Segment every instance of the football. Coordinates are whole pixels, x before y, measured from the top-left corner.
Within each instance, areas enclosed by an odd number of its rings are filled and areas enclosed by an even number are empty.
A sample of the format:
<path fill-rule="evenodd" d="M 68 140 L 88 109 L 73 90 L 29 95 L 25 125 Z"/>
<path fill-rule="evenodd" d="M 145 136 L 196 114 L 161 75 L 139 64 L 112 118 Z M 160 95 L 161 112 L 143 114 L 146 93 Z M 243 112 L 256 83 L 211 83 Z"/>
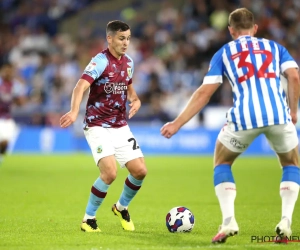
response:
<path fill-rule="evenodd" d="M 169 231 L 173 233 L 178 232 L 190 232 L 193 228 L 195 223 L 195 219 L 193 214 L 188 208 L 181 206 L 172 208 L 167 214 L 166 217 L 166 225 Z"/>

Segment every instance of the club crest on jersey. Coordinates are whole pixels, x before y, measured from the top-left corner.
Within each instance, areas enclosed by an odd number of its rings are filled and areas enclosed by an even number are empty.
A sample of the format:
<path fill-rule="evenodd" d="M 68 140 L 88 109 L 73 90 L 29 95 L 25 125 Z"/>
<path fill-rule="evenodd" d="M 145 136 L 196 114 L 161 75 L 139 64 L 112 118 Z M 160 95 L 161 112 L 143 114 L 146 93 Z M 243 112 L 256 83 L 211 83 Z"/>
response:
<path fill-rule="evenodd" d="M 100 154 L 103 150 L 102 151 L 102 146 L 101 145 L 97 147 L 97 153 Z"/>
<path fill-rule="evenodd" d="M 126 83 L 121 82 L 119 83 L 112 83 L 106 82 L 108 83 L 105 83 L 104 89 L 107 94 L 120 94 L 120 95 L 124 94 L 124 91 L 127 91 L 127 87 Z"/>
<path fill-rule="evenodd" d="M 108 94 L 112 93 L 114 88 L 114 84 L 112 83 L 106 82 L 104 88 L 105 92 Z"/>
<path fill-rule="evenodd" d="M 127 75 L 130 77 L 132 77 L 132 68 L 127 68 Z"/>

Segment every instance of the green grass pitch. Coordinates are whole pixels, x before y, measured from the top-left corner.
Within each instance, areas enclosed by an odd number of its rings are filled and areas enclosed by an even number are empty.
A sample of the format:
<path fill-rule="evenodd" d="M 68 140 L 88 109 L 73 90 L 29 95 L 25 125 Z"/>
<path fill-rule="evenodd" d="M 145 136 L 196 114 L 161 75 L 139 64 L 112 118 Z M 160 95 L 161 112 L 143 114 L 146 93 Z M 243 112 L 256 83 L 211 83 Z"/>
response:
<path fill-rule="evenodd" d="M 213 180 L 212 157 L 197 157 L 193 156 L 179 157 L 160 157 L 150 156 L 146 157 L 146 163 L 149 171 L 142 188 L 131 204 L 129 210 L 137 231 L 131 232 L 123 231 L 118 219 L 111 211 L 111 207 L 118 199 L 122 189 L 124 180 L 128 173 L 126 169 L 119 169 L 117 179 L 110 188 L 105 200 L 97 214 L 98 224 L 102 231 L 99 235 L 80 232 L 80 223 L 84 213 L 91 186 L 98 175 L 98 170 L 95 166 L 91 154 L 76 154 L 72 155 L 8 155 L 0 168 L 0 250 L 26 249 L 49 250 L 112 250 L 116 249 L 127 250 L 154 249 L 152 250 L 202 249 L 300 249 L 300 243 L 289 243 L 285 245 L 277 245 L 273 243 L 263 243 L 251 242 L 251 236 L 273 236 L 275 227 L 281 217 L 281 202 L 279 194 L 279 185 L 281 178 L 281 170 L 276 158 L 259 158 L 243 157 L 237 160 L 233 167 L 233 171 L 237 187 L 236 210 L 236 217 L 241 231 L 238 236 L 229 238 L 225 245 L 211 245 L 211 239 L 216 233 L 221 220 L 221 215 L 218 202 L 214 192 Z M 179 205 L 188 207 L 195 214 L 195 227 L 191 233 L 169 233 L 165 225 L 165 216 L 171 208 Z M 300 209 L 298 201 L 295 208 L 292 227 L 294 236 L 300 236 Z"/>

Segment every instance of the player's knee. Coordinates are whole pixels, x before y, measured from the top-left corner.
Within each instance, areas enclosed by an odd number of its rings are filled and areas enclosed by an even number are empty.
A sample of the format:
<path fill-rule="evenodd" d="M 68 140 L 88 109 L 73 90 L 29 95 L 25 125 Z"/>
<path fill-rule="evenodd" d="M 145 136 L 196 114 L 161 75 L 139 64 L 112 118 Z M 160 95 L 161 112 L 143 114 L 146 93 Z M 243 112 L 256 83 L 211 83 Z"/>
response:
<path fill-rule="evenodd" d="M 284 167 L 285 166 L 298 166 L 298 159 L 291 159 L 287 160 L 282 160 L 280 161 L 282 166 Z"/>
<path fill-rule="evenodd" d="M 216 166 L 223 165 L 227 165 L 232 166 L 232 165 L 234 161 L 215 161 L 214 164 L 214 169 Z"/>
<path fill-rule="evenodd" d="M 142 165 L 144 166 L 140 169 L 139 173 L 139 177 L 142 179 L 144 179 L 146 176 L 148 171 L 145 165 Z"/>
<path fill-rule="evenodd" d="M 112 182 L 116 179 L 117 175 L 117 172 L 115 171 L 111 171 L 109 172 L 101 173 L 100 177 L 105 183 L 109 185 L 113 183 Z"/>
<path fill-rule="evenodd" d="M 144 179 L 147 174 L 147 170 L 148 171 L 145 165 L 143 163 L 141 166 L 137 168 L 131 173 L 133 177 L 139 180 L 140 180 Z"/>
<path fill-rule="evenodd" d="M 292 165 L 294 166 L 298 166 L 298 147 L 295 148 L 289 152 L 285 153 L 277 153 L 278 156 L 281 164 L 283 166 L 288 166 Z"/>
<path fill-rule="evenodd" d="M 214 158 L 214 167 L 225 164 L 228 165 L 230 165 L 230 167 L 233 163 L 235 159 L 233 158 L 230 159 L 230 157 L 228 157 L 225 155 L 226 156 L 222 155 L 216 155 Z"/>

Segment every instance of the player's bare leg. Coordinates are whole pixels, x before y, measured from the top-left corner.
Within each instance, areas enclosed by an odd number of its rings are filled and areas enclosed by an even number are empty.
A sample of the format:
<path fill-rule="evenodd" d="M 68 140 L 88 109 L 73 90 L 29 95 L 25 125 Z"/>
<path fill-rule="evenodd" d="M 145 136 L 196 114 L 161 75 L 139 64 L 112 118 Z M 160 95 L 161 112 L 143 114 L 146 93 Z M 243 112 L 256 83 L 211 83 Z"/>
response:
<path fill-rule="evenodd" d="M 123 190 L 121 195 L 117 203 L 113 205 L 112 209 L 113 213 L 119 217 L 122 226 L 124 230 L 132 231 L 136 229 L 135 228 L 131 218 L 128 211 L 128 206 L 131 201 L 135 196 L 142 185 L 144 179 L 147 173 L 147 170 L 145 165 L 144 158 L 140 158 L 134 159 L 126 163 L 126 166 L 130 174 L 128 176 L 125 181 Z"/>
<path fill-rule="evenodd" d="M 212 240 L 212 243 L 225 243 L 228 237 L 238 234 L 239 228 L 235 219 L 234 207 L 234 203 L 236 195 L 236 188 L 233 176 L 231 171 L 231 167 L 234 161 L 240 153 L 232 152 L 227 148 L 217 139 L 214 157 L 214 179 L 215 191 L 218 198 L 222 214 L 223 219 L 218 232 Z"/>
<path fill-rule="evenodd" d="M 282 180 L 280 186 L 280 194 L 282 201 L 282 213 L 280 222 L 276 225 L 275 230 L 276 233 L 279 238 L 276 243 L 287 243 L 287 237 L 290 237 L 292 233 L 291 227 L 292 221 L 292 217 L 296 201 L 297 201 L 299 191 L 300 175 L 298 165 L 298 146 L 292 150 L 286 153 L 277 153 L 279 160 L 283 170 Z"/>
<path fill-rule="evenodd" d="M 101 232 L 96 222 L 96 213 L 103 201 L 106 196 L 108 189 L 111 184 L 115 179 L 117 175 L 117 168 L 116 161 L 114 156 L 108 156 L 103 158 L 99 161 L 98 165 L 100 172 L 100 177 L 96 179 L 92 187 L 86 210 L 81 226 L 81 230 L 87 232 Z"/>

